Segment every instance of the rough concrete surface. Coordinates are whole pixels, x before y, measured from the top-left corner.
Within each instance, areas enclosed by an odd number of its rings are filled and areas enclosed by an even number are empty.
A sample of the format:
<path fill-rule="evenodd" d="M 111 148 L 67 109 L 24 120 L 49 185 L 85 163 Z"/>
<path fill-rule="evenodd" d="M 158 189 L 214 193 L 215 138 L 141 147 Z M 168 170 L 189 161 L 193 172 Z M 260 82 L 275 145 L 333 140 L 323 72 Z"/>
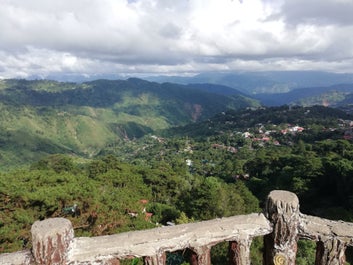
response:
<path fill-rule="evenodd" d="M 29 250 L 24 250 L 26 251 L 21 251 L 13 253 L 9 253 L 1 254 L 0 257 L 0 264 L 3 265 L 30 265 L 35 264 L 32 254 Z"/>
<path fill-rule="evenodd" d="M 185 224 L 174 226 L 163 227 L 141 231 L 128 232 L 109 236 L 105 236 L 86 238 L 76 238 L 74 241 L 74 246 L 70 255 L 71 264 L 101 259 L 108 259 L 114 257 L 122 258 L 131 257 L 154 256 L 161 252 L 181 250 L 188 248 L 196 250 L 201 247 L 214 245 L 220 242 L 244 239 L 250 240 L 250 238 L 270 233 L 272 229 L 270 224 L 263 214 L 251 214 L 211 220 L 202 222 Z"/>

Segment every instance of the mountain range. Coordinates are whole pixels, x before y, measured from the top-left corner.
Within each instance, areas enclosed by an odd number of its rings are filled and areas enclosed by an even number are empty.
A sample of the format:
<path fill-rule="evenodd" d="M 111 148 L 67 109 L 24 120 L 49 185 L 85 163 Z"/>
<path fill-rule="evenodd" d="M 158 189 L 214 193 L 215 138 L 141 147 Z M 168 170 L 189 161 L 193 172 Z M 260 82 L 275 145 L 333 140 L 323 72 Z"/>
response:
<path fill-rule="evenodd" d="M 175 77 L 179 83 L 149 81 L 137 78 L 131 78 L 124 80 L 113 80 L 103 79 L 78 83 L 47 80 L 22 80 L 18 79 L 0 80 L 0 167 L 4 168 L 31 163 L 48 154 L 68 153 L 83 159 L 94 157 L 105 148 L 122 140 L 130 140 L 167 129 L 169 133 L 178 127 L 209 119 L 215 115 L 230 110 L 238 110 L 263 106 L 298 105 L 305 106 L 320 105 L 338 107 L 352 114 L 353 98 L 353 83 L 299 88 L 299 84 L 329 83 L 327 79 L 332 78 L 331 82 L 349 80 L 352 75 L 315 73 L 313 77 L 306 75 L 295 84 L 289 85 L 289 81 L 294 79 L 300 73 L 283 73 L 274 78 L 272 73 L 247 73 L 229 76 L 220 74 L 206 75 L 191 78 Z M 237 85 L 230 86 L 214 83 L 201 83 L 206 80 L 217 82 L 221 80 L 226 81 L 237 80 Z M 255 84 L 272 85 L 272 90 L 263 90 L 267 93 L 254 93 L 260 90 L 258 85 L 254 91 Z M 274 94 L 275 86 L 284 88 L 283 83 L 287 84 L 284 92 Z M 248 83 L 248 91 L 242 88 Z M 315 77 L 320 79 L 315 82 Z M 184 84 L 180 81 L 191 83 Z"/>
<path fill-rule="evenodd" d="M 137 138 L 154 131 L 183 125 L 205 119 L 228 109 L 238 109 L 259 106 L 258 102 L 234 90 L 234 94 L 228 89 L 228 95 L 211 92 L 215 90 L 220 90 L 220 86 L 210 85 L 184 85 L 168 83 L 157 83 L 135 78 L 131 78 L 127 80 L 99 80 L 81 83 L 60 82 L 45 80 L 0 80 L 0 167 L 4 168 L 9 166 L 26 164 L 46 155 L 56 153 L 68 153 L 85 158 L 93 157 L 104 147 L 119 140 Z"/>
<path fill-rule="evenodd" d="M 265 93 L 254 95 L 254 98 L 258 99 L 262 104 L 267 106 L 292 105 L 309 106 L 318 105 L 338 107 L 341 107 L 352 104 L 353 83 L 351 84 L 338 84 L 330 86 L 322 87 L 309 87 L 294 89 L 286 93 L 281 93 L 271 94 Z"/>
<path fill-rule="evenodd" d="M 221 73 L 217 72 L 205 73 L 187 77 L 177 76 L 161 76 L 147 77 L 148 80 L 161 82 L 168 81 L 183 84 L 190 84 L 194 85 L 201 84 L 212 84 L 220 89 L 212 91 L 225 95 L 231 93 L 228 89 L 234 89 L 238 92 L 258 100 L 262 105 L 269 106 L 294 105 L 307 106 L 320 105 L 336 107 L 347 109 L 352 112 L 350 107 L 353 103 L 353 74 L 334 73 L 315 71 L 268 71 L 264 72 L 245 72 Z"/>
<path fill-rule="evenodd" d="M 297 88 L 318 87 L 325 87 L 340 84 L 346 84 L 353 83 L 353 74 L 343 73 L 334 73 L 318 71 L 266 71 L 262 72 L 215 72 L 203 73 L 192 76 L 154 76 L 146 77 L 143 79 L 159 82 L 171 82 L 183 84 L 208 83 L 227 86 L 238 90 L 249 95 L 281 93 L 285 93 Z"/>

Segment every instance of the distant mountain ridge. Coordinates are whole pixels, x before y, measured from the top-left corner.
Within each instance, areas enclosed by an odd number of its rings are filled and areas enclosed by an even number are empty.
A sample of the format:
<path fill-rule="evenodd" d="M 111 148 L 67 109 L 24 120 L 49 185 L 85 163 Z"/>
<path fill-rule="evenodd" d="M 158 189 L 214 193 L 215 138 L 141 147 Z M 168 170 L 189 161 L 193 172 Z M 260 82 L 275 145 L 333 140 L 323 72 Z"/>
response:
<path fill-rule="evenodd" d="M 287 104 L 290 105 L 298 105 L 305 106 L 320 105 L 336 107 L 340 107 L 344 105 L 351 104 L 353 103 L 349 98 L 352 98 L 351 94 L 353 93 L 353 84 L 338 84 L 330 86 L 324 87 L 311 87 L 294 89 L 286 93 L 270 94 L 258 94 L 253 97 L 257 99 L 264 105 L 269 106 L 278 106 Z"/>
<path fill-rule="evenodd" d="M 162 76 L 149 78 L 152 80 L 171 80 L 176 82 L 188 84 L 192 86 L 197 86 L 203 83 L 203 90 L 207 87 L 216 93 L 226 95 L 231 95 L 233 91 L 239 93 L 250 96 L 260 101 L 262 105 L 267 106 L 295 105 L 304 106 L 322 105 L 342 108 L 347 109 L 347 106 L 353 105 L 353 74 L 346 74 L 330 73 L 314 71 L 269 71 L 267 72 L 249 72 L 227 73 L 213 73 L 201 74 L 190 77 L 182 77 L 178 76 L 172 77 L 166 77 Z M 352 112 L 350 106 L 348 111 Z"/>
<path fill-rule="evenodd" d="M 189 77 L 177 76 L 156 76 L 146 77 L 147 80 L 161 82 L 171 82 L 184 84 L 203 83 L 207 83 L 227 86 L 233 88 L 250 95 L 262 94 L 285 93 L 297 88 L 310 87 L 324 87 L 338 84 L 353 83 L 353 74 L 334 73 L 317 71 L 265 71 L 263 72 L 213 72 L 197 74 L 197 75 Z"/>
<path fill-rule="evenodd" d="M 224 96 L 234 96 L 239 98 L 239 103 L 247 97 L 244 93 L 228 87 L 220 85 L 208 84 L 197 84 L 183 85 L 172 83 L 158 83 L 136 78 L 130 78 L 126 80 L 98 80 L 87 82 L 81 84 L 73 83 L 66 83 L 44 80 L 26 81 L 28 80 L 5 80 L 0 88 L 0 101 L 15 104 L 21 104 L 37 106 L 53 106 L 72 105 L 98 107 L 104 107 L 111 106 L 118 102 L 122 101 L 123 95 L 128 94 L 131 96 L 137 96 L 141 93 L 154 93 L 164 100 L 169 100 L 173 98 L 184 101 L 188 100 L 192 100 L 201 102 L 210 98 L 210 94 L 217 94 L 211 98 L 216 102 L 220 100 L 224 100 Z M 229 99 L 222 103 L 228 104 L 234 101 Z M 234 108 L 240 108 L 235 105 Z"/>
<path fill-rule="evenodd" d="M 236 109 L 260 105 L 256 101 L 236 92 L 228 96 L 217 93 L 211 93 L 206 85 L 190 86 L 168 83 L 161 84 L 136 78 L 131 78 L 127 80 L 98 80 L 81 83 L 71 83 L 43 80 L 0 80 L 0 167 L 10 165 L 28 163 L 47 154 L 56 153 L 68 153 L 84 157 L 91 157 L 97 154 L 103 148 L 122 139 L 133 139 L 158 130 L 178 126 L 205 119 L 228 109 Z"/>
<path fill-rule="evenodd" d="M 188 84 L 207 84 L 221 85 L 236 89 L 241 92 L 250 95 L 270 93 L 283 93 L 288 92 L 294 89 L 308 87 L 325 87 L 337 84 L 346 84 L 353 83 L 353 73 L 337 73 L 321 71 L 312 71 L 308 70 L 306 71 L 243 71 L 207 72 L 195 74 L 191 76 L 149 75 L 140 75 L 144 80 L 161 83 L 174 83 L 187 85 Z M 130 76 L 117 74 L 103 75 L 98 74 L 90 76 L 86 76 L 70 74 L 71 75 L 52 75 L 47 77 L 47 79 L 59 80 L 65 82 L 79 82 L 77 83 L 92 81 L 100 79 L 113 80 L 120 79 L 125 80 Z M 29 79 L 42 79 L 39 77 L 33 76 Z"/>

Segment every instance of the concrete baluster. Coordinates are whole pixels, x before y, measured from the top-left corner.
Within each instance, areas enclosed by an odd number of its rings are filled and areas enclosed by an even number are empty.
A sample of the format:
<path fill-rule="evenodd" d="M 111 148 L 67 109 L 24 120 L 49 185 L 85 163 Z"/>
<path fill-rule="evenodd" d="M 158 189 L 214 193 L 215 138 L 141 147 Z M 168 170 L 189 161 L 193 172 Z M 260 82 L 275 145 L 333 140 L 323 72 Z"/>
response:
<path fill-rule="evenodd" d="M 198 265 L 198 256 L 196 252 L 192 251 L 191 250 L 190 258 L 190 262 L 189 260 L 190 265 Z"/>
<path fill-rule="evenodd" d="M 273 232 L 264 237 L 265 248 L 264 259 L 264 265 L 270 265 L 274 264 L 277 265 L 283 264 L 290 265 L 295 265 L 296 254 L 297 250 L 299 216 L 299 200 L 295 194 L 287 191 L 276 190 L 271 192 L 268 196 L 266 205 L 265 214 L 273 225 Z"/>
<path fill-rule="evenodd" d="M 344 265 L 346 260 L 345 257 L 346 244 L 345 243 L 333 238 L 323 241 L 317 241 L 316 256 L 315 265 Z"/>
<path fill-rule="evenodd" d="M 147 265 L 165 265 L 166 263 L 166 256 L 165 251 L 154 256 L 145 257 L 144 260 L 144 264 Z"/>
<path fill-rule="evenodd" d="M 193 265 L 211 265 L 211 255 L 210 250 L 211 250 L 210 246 L 201 246 L 203 247 L 194 248 L 191 254 L 190 259 L 190 264 Z"/>
<path fill-rule="evenodd" d="M 69 251 L 72 247 L 72 244 L 74 236 L 74 231 L 71 223 L 69 220 L 62 218 L 54 218 L 41 221 L 37 221 L 33 224 L 31 229 L 33 249 L 32 250 L 33 254 L 36 264 L 43 265 L 63 265 L 68 263 L 68 255 Z"/>
<path fill-rule="evenodd" d="M 232 265 L 248 265 L 251 263 L 250 260 L 250 247 L 252 240 L 248 239 L 250 240 L 246 240 L 238 241 L 239 242 L 233 241 L 229 242 L 229 252 L 228 250 L 229 258 L 229 264 Z"/>

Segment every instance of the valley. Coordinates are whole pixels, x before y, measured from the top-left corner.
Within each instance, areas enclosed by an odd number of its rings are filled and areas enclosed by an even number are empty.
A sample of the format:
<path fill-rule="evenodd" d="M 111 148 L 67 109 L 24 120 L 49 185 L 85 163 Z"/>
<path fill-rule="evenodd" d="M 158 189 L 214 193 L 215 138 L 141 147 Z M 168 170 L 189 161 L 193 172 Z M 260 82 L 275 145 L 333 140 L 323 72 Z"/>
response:
<path fill-rule="evenodd" d="M 233 95 L 228 88 L 206 84 L 193 87 L 169 83 L 161 84 L 138 79 L 112 81 L 102 80 L 78 84 L 37 81 L 12 80 L 0 90 L 1 106 L 0 160 L 1 165 L 0 180 L 0 252 L 10 252 L 31 247 L 29 241 L 31 224 L 35 221 L 53 217 L 64 217 L 70 219 L 74 226 L 76 236 L 96 236 L 155 227 L 159 225 L 178 224 L 248 213 L 259 211 L 269 191 L 279 189 L 295 192 L 301 200 L 301 212 L 327 218 L 353 221 L 351 201 L 353 186 L 353 116 L 340 109 L 317 105 L 311 106 L 288 105 L 267 107 L 237 91 Z M 298 264 L 312 264 L 314 257 L 314 246 L 300 241 L 301 252 L 298 256 Z M 251 255 L 253 264 L 261 264 L 261 251 L 262 243 L 260 239 L 254 241 Z M 222 245 L 213 250 L 214 264 L 223 264 L 226 250 Z M 226 90 L 228 95 L 221 94 Z"/>

